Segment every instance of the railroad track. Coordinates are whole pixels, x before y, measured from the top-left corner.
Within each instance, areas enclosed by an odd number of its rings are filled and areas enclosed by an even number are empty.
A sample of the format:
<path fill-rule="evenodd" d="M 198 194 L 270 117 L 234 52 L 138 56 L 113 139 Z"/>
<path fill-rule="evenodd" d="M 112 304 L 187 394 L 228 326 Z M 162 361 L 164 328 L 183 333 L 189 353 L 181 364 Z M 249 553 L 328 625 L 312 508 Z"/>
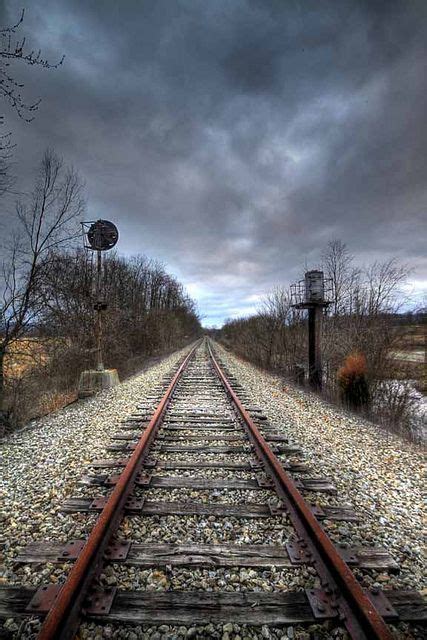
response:
<path fill-rule="evenodd" d="M 400 621 L 421 622 L 426 619 L 426 605 L 417 591 L 365 591 L 350 570 L 353 565 L 362 570 L 398 570 L 396 565 L 383 548 L 335 546 L 326 534 L 321 521 L 350 521 L 359 518 L 349 507 L 312 501 L 312 496 L 337 493 L 329 478 L 313 477 L 298 458 L 299 448 L 273 427 L 215 355 L 209 340 L 197 344 L 179 365 L 171 380 L 165 380 L 158 394 L 148 397 L 137 413 L 125 419 L 109 445 L 110 458 L 90 462 L 90 473 L 79 481 L 84 490 L 63 505 L 66 513 L 81 512 L 98 515 L 87 540 L 71 540 L 66 544 L 34 541 L 15 560 L 24 563 L 69 563 L 69 572 L 64 583 L 42 585 L 38 589 L 13 586 L 0 588 L 0 614 L 4 617 L 39 617 L 43 621 L 37 637 L 41 640 L 73 638 L 83 620 L 100 624 L 165 625 L 193 627 L 198 624 L 299 625 L 327 622 L 330 626 L 344 626 L 352 639 L 393 638 L 388 624 Z M 284 585 L 277 591 L 229 591 L 224 580 L 224 591 L 171 589 L 174 571 L 207 569 L 221 571 L 237 567 L 257 572 L 270 568 L 284 572 L 292 585 L 292 575 L 308 568 L 306 585 L 295 590 Z M 162 518 L 172 518 L 178 534 L 173 529 L 161 538 L 145 542 L 142 530 L 147 519 L 157 522 Z M 110 585 L 125 583 L 127 572 L 134 578 L 149 568 L 160 580 L 154 589 L 125 589 Z M 207 521 L 217 526 L 215 539 L 207 543 L 202 534 Z M 186 540 L 179 523 L 194 520 L 192 539 Z M 233 535 L 224 540 L 223 531 L 231 525 Z M 248 537 L 248 521 L 257 535 Z"/>

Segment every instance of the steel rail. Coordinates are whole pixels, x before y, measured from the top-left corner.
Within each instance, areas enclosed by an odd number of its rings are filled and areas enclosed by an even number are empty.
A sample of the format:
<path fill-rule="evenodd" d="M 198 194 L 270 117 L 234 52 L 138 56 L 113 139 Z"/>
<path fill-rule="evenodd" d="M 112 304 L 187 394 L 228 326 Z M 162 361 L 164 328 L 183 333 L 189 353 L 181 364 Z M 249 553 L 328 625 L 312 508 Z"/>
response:
<path fill-rule="evenodd" d="M 351 570 L 339 554 L 334 545 L 312 512 L 310 507 L 307 503 L 291 478 L 285 471 L 269 445 L 259 431 L 251 416 L 244 407 L 227 379 L 214 355 L 209 340 L 208 349 L 215 370 L 224 388 L 234 404 L 249 433 L 258 453 L 266 464 L 266 470 L 274 480 L 276 485 L 282 489 L 292 507 L 289 514 L 297 531 L 305 533 L 304 538 L 309 540 L 323 563 L 323 576 L 330 574 L 339 587 L 342 598 L 337 599 L 338 605 L 341 609 L 341 617 L 352 638 L 359 640 L 393 640 L 393 636 L 387 624 L 363 590 Z"/>
<path fill-rule="evenodd" d="M 109 496 L 83 548 L 58 594 L 43 623 L 38 636 L 38 640 L 69 640 L 73 638 L 80 622 L 81 610 L 90 586 L 98 568 L 102 565 L 104 552 L 111 538 L 120 524 L 126 500 L 133 488 L 136 477 L 141 467 L 148 450 L 151 445 L 176 386 L 182 374 L 188 365 L 200 343 L 199 341 L 191 350 L 178 369 L 163 396 L 112 492 Z"/>

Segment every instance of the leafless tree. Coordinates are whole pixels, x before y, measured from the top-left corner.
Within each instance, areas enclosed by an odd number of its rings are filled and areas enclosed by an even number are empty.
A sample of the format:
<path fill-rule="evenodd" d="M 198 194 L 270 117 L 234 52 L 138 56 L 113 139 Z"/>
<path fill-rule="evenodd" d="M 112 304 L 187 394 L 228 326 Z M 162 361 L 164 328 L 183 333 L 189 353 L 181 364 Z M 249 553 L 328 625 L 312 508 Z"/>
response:
<path fill-rule="evenodd" d="M 330 385 L 335 386 L 337 368 L 342 366 L 346 357 L 357 352 L 364 353 L 367 359 L 369 376 L 372 381 L 383 377 L 388 369 L 389 354 L 396 331 L 390 315 L 397 311 L 402 301 L 401 285 L 406 281 L 409 271 L 405 265 L 400 265 L 393 259 L 382 262 L 377 261 L 363 269 L 353 267 L 353 257 L 349 252 L 345 244 L 338 240 L 332 240 L 323 251 L 323 267 L 332 284 L 332 313 L 328 313 L 324 323 L 323 342 L 325 364 L 324 371 Z"/>
<path fill-rule="evenodd" d="M 27 102 L 22 93 L 23 83 L 18 81 L 13 70 L 14 64 L 23 64 L 42 67 L 48 69 L 58 68 L 63 63 L 64 57 L 54 64 L 43 58 L 40 50 L 36 51 L 27 48 L 25 38 L 19 38 L 19 31 L 24 19 L 24 9 L 15 25 L 0 28 L 0 96 L 21 119 L 27 122 L 32 122 L 41 100 Z M 10 172 L 10 160 L 12 152 L 14 146 L 11 139 L 11 132 L 0 135 L 0 195 L 11 188 L 13 182 L 13 178 Z M 0 113 L 0 125 L 4 125 L 4 115 Z"/>
<path fill-rule="evenodd" d="M 395 313 L 402 305 L 404 301 L 402 293 L 402 286 L 408 278 L 410 271 L 406 265 L 399 265 L 396 259 L 394 258 L 381 263 L 376 261 L 371 266 L 366 269 L 365 274 L 366 281 L 365 290 L 364 311 L 369 315 L 377 315 L 381 313 Z"/>
<path fill-rule="evenodd" d="M 43 156 L 33 190 L 27 200 L 18 202 L 16 208 L 18 227 L 7 248 L 6 256 L 3 260 L 1 273 L 2 281 L 1 287 L 2 297 L 0 312 L 0 407 L 3 411 L 4 389 L 4 362 L 8 349 L 30 331 L 41 312 L 42 296 L 41 285 L 43 270 L 47 267 L 51 253 L 81 233 L 76 221 L 84 211 L 84 202 L 82 194 L 82 185 L 77 173 L 71 168 L 65 167 L 63 161 L 51 150 L 47 150 Z"/>
<path fill-rule="evenodd" d="M 14 180 L 10 170 L 10 163 L 12 156 L 13 145 L 10 131 L 9 133 L 0 135 L 0 196 L 11 190 Z M 2 120 L 0 116 L 0 124 L 1 126 Z"/>
<path fill-rule="evenodd" d="M 357 285 L 358 280 L 360 276 L 360 270 L 353 266 L 353 258 L 344 242 L 338 239 L 335 239 L 330 241 L 325 249 L 322 253 L 322 266 L 326 277 L 331 283 L 331 288 L 332 314 L 336 316 L 342 313 L 351 311 L 352 301 L 352 295 Z"/>
<path fill-rule="evenodd" d="M 105 362 L 126 372 L 127 362 L 131 357 L 140 358 L 178 346 L 185 341 L 185 336 L 191 337 L 200 331 L 200 325 L 194 303 L 187 295 L 181 284 L 166 272 L 161 264 L 141 256 L 128 259 L 111 252 L 104 259 L 103 291 L 107 305 L 104 316 Z M 44 298 L 43 311 L 38 318 L 38 329 L 49 336 L 66 337 L 79 348 L 79 356 L 73 359 L 80 365 L 83 360 L 90 366 L 90 358 L 94 347 L 92 330 L 94 294 L 91 286 L 92 276 L 92 263 L 85 251 L 57 252 L 55 256 L 49 256 L 49 265 L 44 269 L 42 287 Z"/>
<path fill-rule="evenodd" d="M 291 298 L 290 291 L 282 287 L 276 287 L 273 291 L 268 294 L 263 301 L 261 314 L 264 318 L 262 323 L 269 333 L 269 337 L 267 341 L 268 346 L 267 359 L 267 367 L 279 365 L 280 360 L 284 365 L 284 361 L 288 359 L 289 350 L 287 326 L 292 315 Z"/>
<path fill-rule="evenodd" d="M 6 27 L 0 28 L 0 94 L 17 113 L 19 117 L 27 121 L 31 121 L 40 103 L 40 99 L 34 102 L 27 103 L 22 95 L 21 91 L 23 84 L 18 82 L 9 70 L 10 66 L 13 61 L 18 61 L 31 66 L 39 66 L 50 69 L 59 67 L 63 62 L 64 56 L 56 63 L 52 64 L 46 59 L 42 57 L 41 50 L 36 51 L 26 48 L 26 42 L 25 38 L 20 39 L 17 34 L 19 29 L 23 22 L 24 18 L 24 11 L 23 9 L 20 18 L 16 24 Z"/>
<path fill-rule="evenodd" d="M 395 317 L 403 299 L 402 288 L 409 274 L 408 268 L 393 259 L 382 262 L 377 261 L 363 269 L 353 266 L 353 256 L 341 240 L 331 240 L 322 254 L 322 265 L 327 277 L 332 281 L 332 308 L 325 316 L 323 324 L 322 341 L 324 380 L 325 391 L 333 398 L 339 392 L 338 373 L 346 362 L 366 361 L 364 369 L 367 397 L 371 395 L 376 408 L 383 402 L 388 403 L 387 411 L 399 421 L 403 415 L 402 406 L 409 402 L 406 396 L 399 399 L 399 412 L 384 393 L 385 383 L 396 375 L 392 354 L 401 331 Z M 290 377 L 300 369 L 298 365 L 306 361 L 307 346 L 306 341 L 307 333 L 300 310 L 292 309 L 290 297 L 285 289 L 279 287 L 267 296 L 259 313 L 251 317 L 227 321 L 221 333 L 221 339 L 241 356 L 258 364 L 281 372 Z"/>

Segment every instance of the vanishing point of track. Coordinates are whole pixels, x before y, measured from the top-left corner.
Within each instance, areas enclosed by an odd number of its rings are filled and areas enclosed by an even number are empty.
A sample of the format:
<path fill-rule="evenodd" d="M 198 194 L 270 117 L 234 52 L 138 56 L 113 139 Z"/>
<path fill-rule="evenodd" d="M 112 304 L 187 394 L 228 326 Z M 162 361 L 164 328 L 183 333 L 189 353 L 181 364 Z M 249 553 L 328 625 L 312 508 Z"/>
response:
<path fill-rule="evenodd" d="M 17 559 L 22 562 L 73 562 L 65 583 L 45 585 L 36 590 L 9 588 L 10 615 L 41 615 L 44 619 L 38 638 L 42 640 L 73 638 L 82 620 L 142 624 L 197 624 L 234 622 L 252 624 L 307 624 L 329 620 L 344 625 L 353 639 L 392 639 L 388 622 L 423 619 L 426 609 L 417 592 L 369 592 L 363 589 L 350 568 L 352 564 L 363 567 L 363 563 L 351 549 L 335 547 L 321 525 L 322 519 L 351 520 L 356 514 L 346 507 L 322 507 L 305 501 L 304 492 L 334 490 L 325 479 L 293 476 L 299 464 L 283 463 L 278 456 L 298 450 L 270 425 L 259 409 L 253 407 L 234 377 L 229 374 L 213 352 L 209 339 L 195 345 L 177 368 L 171 381 L 164 384 L 163 397 L 139 408 L 140 413 L 123 421 L 123 433 L 113 436 L 116 442 L 108 448 L 123 457 L 93 462 L 90 466 L 100 469 L 117 468 L 121 473 L 92 476 L 83 479 L 88 485 L 105 487 L 105 496 L 70 499 L 65 506 L 66 511 L 98 512 L 99 516 L 88 538 L 61 545 L 34 543 Z M 127 592 L 99 586 L 99 576 L 107 563 L 120 563 L 144 568 L 169 565 L 176 567 L 291 567 L 312 566 L 317 576 L 319 587 L 281 593 L 240 593 L 201 591 Z M 153 514 L 251 518 L 272 518 L 288 524 L 293 530 L 285 545 L 183 545 L 163 544 L 142 545 L 120 538 L 119 529 L 125 517 L 140 518 Z M 261 490 L 270 496 L 268 504 L 245 502 L 235 504 L 210 501 L 206 503 L 149 501 L 144 495 L 149 488 L 217 490 Z M 222 469 L 236 474 L 235 478 L 217 476 L 206 478 L 203 473 L 207 469 Z M 162 475 L 174 471 L 191 471 L 191 475 Z M 238 471 L 249 471 L 251 479 L 238 477 Z"/>

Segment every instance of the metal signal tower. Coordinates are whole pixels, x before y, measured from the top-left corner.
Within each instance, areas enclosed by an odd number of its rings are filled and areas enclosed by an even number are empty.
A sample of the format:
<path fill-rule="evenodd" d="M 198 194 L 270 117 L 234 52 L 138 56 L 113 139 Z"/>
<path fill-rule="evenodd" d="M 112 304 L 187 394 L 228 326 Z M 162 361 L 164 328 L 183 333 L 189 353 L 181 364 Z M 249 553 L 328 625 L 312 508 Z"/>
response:
<path fill-rule="evenodd" d="M 108 307 L 105 298 L 102 294 L 102 252 L 112 249 L 118 241 L 119 234 L 116 226 L 110 221 L 100 219 L 93 222 L 86 222 L 82 223 L 84 232 L 86 235 L 88 243 L 85 247 L 97 253 L 96 292 L 96 300 L 94 306 L 96 313 L 95 327 L 94 331 L 95 335 L 96 351 L 96 371 L 103 371 L 104 367 L 102 353 L 102 312 Z"/>
<path fill-rule="evenodd" d="M 292 298 L 295 302 L 292 306 L 298 309 L 308 309 L 308 377 L 310 386 L 315 390 L 320 390 L 322 387 L 322 368 L 321 345 L 323 311 L 331 302 L 325 300 L 325 280 L 323 271 L 317 270 L 312 270 L 305 273 L 304 279 L 295 284 L 291 285 Z"/>

